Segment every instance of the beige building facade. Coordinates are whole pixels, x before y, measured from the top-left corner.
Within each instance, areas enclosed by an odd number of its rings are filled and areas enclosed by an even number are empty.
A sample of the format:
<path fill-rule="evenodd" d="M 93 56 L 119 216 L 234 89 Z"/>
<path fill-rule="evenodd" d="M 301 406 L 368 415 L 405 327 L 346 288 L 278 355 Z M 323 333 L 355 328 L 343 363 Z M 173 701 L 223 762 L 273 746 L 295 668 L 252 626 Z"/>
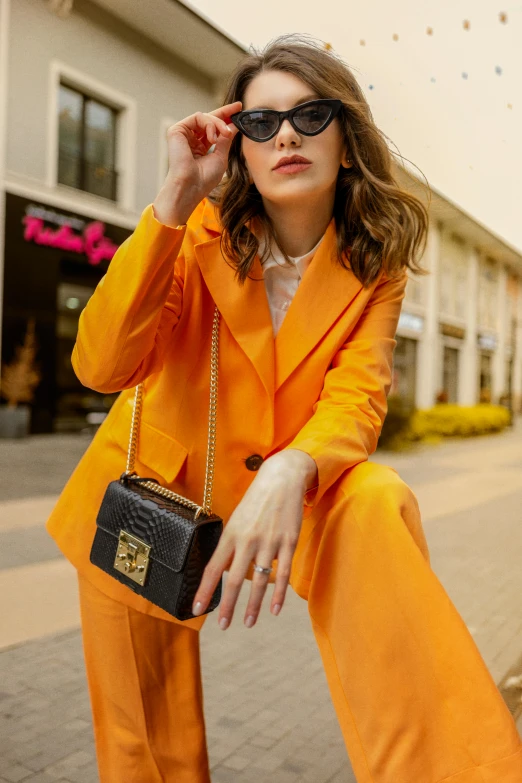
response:
<path fill-rule="evenodd" d="M 422 277 L 410 274 L 396 337 L 397 343 L 394 359 L 394 379 L 391 392 L 409 400 L 418 408 L 429 408 L 438 401 L 469 405 L 485 402 L 508 404 L 508 396 L 515 413 L 522 413 L 522 254 L 431 187 L 430 227 L 427 245 L 421 264 L 431 273 Z M 423 191 L 413 175 L 402 169 L 398 175 L 404 186 L 421 196 Z"/>

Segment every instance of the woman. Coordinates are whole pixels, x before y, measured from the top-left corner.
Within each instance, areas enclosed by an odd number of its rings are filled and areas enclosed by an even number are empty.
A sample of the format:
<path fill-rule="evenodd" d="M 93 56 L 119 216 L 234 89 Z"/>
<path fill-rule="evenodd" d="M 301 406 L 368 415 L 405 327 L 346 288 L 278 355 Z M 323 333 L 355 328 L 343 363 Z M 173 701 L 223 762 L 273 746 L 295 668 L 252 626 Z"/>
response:
<path fill-rule="evenodd" d="M 386 413 L 395 334 L 409 268 L 415 271 L 426 234 L 427 216 L 421 203 L 398 187 L 391 174 L 391 155 L 352 73 L 338 57 L 305 38 L 285 37 L 243 59 L 231 78 L 223 107 L 183 119 L 168 130 L 169 173 L 156 199 L 143 212 L 135 231 L 120 248 L 82 315 L 73 357 L 75 372 L 88 388 L 121 394 L 68 483 L 47 525 L 50 533 L 79 572 L 84 647 L 101 783 L 207 783 L 210 779 L 205 736 L 198 639 L 210 598 L 225 569 L 229 573 L 215 620 L 228 628 L 244 578 L 251 580 L 245 625 L 256 624 L 269 581 L 274 583 L 269 610 L 281 613 L 288 584 L 308 603 L 311 620 L 349 756 L 359 783 L 521 783 L 522 751 L 515 725 L 470 635 L 432 570 L 415 495 L 392 468 L 369 462 Z M 206 457 L 210 338 L 215 304 L 221 312 L 216 467 L 213 510 L 225 520 L 224 532 L 196 593 L 193 618 L 181 623 L 88 562 L 97 513 L 106 487 L 124 468 L 135 384 L 144 381 L 145 394 L 136 469 L 195 501 L 202 497 Z"/>

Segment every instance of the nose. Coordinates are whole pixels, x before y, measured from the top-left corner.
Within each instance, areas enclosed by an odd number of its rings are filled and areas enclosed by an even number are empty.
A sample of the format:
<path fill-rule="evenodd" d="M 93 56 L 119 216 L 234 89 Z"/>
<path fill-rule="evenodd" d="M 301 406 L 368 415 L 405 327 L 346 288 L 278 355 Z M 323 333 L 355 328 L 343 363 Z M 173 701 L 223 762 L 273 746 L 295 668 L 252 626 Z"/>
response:
<path fill-rule="evenodd" d="M 280 146 L 285 146 L 289 144 L 294 144 L 300 143 L 300 136 L 293 127 L 288 119 L 289 118 L 285 118 L 282 123 L 277 135 L 277 144 Z"/>

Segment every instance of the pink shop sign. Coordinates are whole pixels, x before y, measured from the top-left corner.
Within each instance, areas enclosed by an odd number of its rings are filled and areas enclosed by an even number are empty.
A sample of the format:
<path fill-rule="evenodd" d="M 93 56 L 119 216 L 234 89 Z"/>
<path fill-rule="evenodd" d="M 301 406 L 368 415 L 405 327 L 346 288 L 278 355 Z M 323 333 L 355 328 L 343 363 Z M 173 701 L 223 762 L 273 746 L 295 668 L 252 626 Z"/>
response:
<path fill-rule="evenodd" d="M 40 218 L 26 214 L 22 220 L 24 227 L 24 241 L 33 242 L 39 245 L 51 247 L 86 256 L 89 264 L 95 266 L 104 260 L 110 261 L 117 250 L 118 246 L 108 238 L 104 236 L 105 224 L 99 221 L 94 221 L 87 223 L 80 234 L 74 232 L 72 226 L 65 223 L 55 230 L 44 226 L 44 221 Z"/>

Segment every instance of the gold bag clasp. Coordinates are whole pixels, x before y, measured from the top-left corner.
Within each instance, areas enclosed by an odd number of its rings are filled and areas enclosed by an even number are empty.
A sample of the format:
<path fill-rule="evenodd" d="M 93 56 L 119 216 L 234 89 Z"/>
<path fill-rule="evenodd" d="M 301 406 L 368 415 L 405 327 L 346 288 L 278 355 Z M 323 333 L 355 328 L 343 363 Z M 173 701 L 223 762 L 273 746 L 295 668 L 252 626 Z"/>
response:
<path fill-rule="evenodd" d="M 150 560 L 149 556 L 150 554 L 151 546 L 142 541 L 138 538 L 123 530 L 120 530 L 117 552 L 114 563 L 114 568 L 119 571 L 125 574 L 132 580 L 139 584 L 143 585 L 147 572 Z"/>

